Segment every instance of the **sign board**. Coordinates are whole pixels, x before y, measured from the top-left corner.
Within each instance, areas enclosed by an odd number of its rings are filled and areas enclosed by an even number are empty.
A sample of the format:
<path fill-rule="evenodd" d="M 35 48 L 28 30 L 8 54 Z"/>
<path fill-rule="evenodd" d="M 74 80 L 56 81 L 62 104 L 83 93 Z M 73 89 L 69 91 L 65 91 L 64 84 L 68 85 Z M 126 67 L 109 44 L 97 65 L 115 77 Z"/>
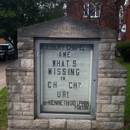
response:
<path fill-rule="evenodd" d="M 40 43 L 39 41 L 38 51 L 39 57 L 39 65 L 38 63 L 40 75 L 39 84 L 39 88 L 40 90 L 38 95 L 41 95 L 39 96 L 40 102 L 39 106 L 40 110 L 40 113 L 63 113 L 70 114 L 68 113 L 77 114 L 91 114 L 92 106 L 92 94 L 93 78 L 92 80 L 93 75 L 94 49 L 94 44 L 87 44 L 84 42 L 79 41 L 73 42 L 68 43 L 67 41 L 62 42 L 64 41 L 57 40 L 57 43 L 55 40 L 51 42 L 52 41 L 42 41 L 42 39 Z"/>

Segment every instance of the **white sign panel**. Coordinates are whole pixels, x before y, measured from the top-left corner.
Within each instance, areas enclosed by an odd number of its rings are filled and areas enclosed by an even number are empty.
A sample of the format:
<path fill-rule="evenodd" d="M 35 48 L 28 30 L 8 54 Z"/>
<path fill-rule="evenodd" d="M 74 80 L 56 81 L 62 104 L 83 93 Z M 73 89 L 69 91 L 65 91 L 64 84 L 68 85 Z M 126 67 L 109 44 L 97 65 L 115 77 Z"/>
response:
<path fill-rule="evenodd" d="M 83 44 L 85 45 L 65 44 L 64 45 L 58 44 L 42 44 L 40 45 L 41 55 L 40 54 L 41 62 L 41 113 L 44 112 L 68 113 L 90 113 L 91 105 L 91 92 L 92 72 L 93 50 L 93 45 Z"/>

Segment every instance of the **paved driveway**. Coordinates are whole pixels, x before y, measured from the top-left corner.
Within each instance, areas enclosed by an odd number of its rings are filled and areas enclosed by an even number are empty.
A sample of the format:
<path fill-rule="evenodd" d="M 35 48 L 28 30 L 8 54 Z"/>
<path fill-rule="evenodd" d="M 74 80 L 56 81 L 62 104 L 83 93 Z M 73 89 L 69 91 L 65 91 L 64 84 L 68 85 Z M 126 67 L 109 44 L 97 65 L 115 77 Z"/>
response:
<path fill-rule="evenodd" d="M 6 74 L 5 70 L 7 66 L 13 62 L 15 60 L 2 61 L 0 59 L 0 90 L 4 87 L 6 86 Z"/>

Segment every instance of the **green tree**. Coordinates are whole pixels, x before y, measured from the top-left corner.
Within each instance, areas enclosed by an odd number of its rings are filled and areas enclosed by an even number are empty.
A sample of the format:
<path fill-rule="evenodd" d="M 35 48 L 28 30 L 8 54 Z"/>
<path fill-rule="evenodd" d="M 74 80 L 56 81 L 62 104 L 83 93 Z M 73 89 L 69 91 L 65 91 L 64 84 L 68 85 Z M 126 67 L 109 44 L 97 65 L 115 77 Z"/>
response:
<path fill-rule="evenodd" d="M 17 49 L 17 29 L 27 26 L 46 21 L 54 18 L 63 16 L 64 14 L 63 6 L 63 2 L 61 1 L 58 2 L 54 0 L 50 1 L 51 0 L 19 0 L 21 1 L 15 0 L 0 0 L 0 37 L 12 43 L 15 48 Z"/>

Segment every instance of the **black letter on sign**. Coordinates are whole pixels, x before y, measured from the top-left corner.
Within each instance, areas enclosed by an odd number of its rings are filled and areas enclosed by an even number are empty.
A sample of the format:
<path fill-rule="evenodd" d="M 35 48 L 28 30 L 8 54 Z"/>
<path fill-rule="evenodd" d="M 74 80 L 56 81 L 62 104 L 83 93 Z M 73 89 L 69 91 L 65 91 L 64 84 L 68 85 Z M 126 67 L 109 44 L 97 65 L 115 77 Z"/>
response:
<path fill-rule="evenodd" d="M 76 75 L 79 75 L 79 69 L 76 69 Z"/>
<path fill-rule="evenodd" d="M 52 62 L 54 68 L 56 65 L 56 60 L 54 60 Z"/>
<path fill-rule="evenodd" d="M 57 75 L 61 75 L 61 69 L 59 68 L 57 68 Z"/>
<path fill-rule="evenodd" d="M 72 89 L 72 82 L 69 82 L 69 88 Z"/>
<path fill-rule="evenodd" d="M 63 57 L 66 57 L 66 52 L 63 52 Z"/>
<path fill-rule="evenodd" d="M 48 75 L 52 75 L 52 68 L 48 68 Z"/>
<path fill-rule="evenodd" d="M 48 84 L 48 88 L 51 88 L 51 82 L 49 80 Z"/>
<path fill-rule="evenodd" d="M 76 60 L 73 60 L 73 67 L 76 67 Z"/>
<path fill-rule="evenodd" d="M 59 97 L 60 99 L 61 95 L 61 91 L 57 91 L 57 97 Z"/>
<path fill-rule="evenodd" d="M 53 88 L 57 88 L 57 82 L 53 82 Z"/>
<path fill-rule="evenodd" d="M 59 53 L 59 57 L 62 57 L 62 55 L 60 51 Z"/>

